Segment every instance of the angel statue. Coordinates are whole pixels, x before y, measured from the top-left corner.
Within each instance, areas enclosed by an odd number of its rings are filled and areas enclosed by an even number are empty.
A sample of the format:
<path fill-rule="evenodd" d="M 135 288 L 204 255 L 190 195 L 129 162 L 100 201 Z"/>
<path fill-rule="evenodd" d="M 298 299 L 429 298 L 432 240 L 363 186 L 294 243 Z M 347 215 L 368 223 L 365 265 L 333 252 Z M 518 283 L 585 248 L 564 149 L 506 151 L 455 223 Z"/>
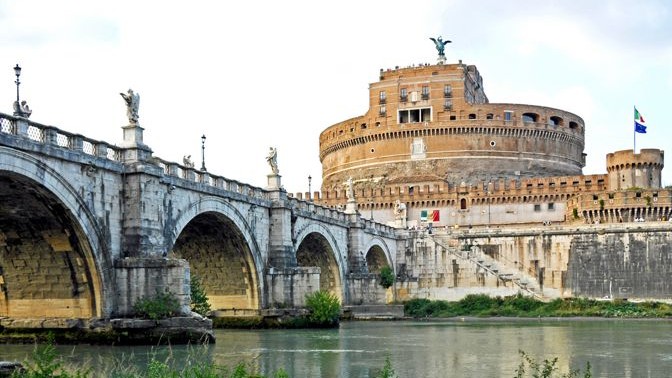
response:
<path fill-rule="evenodd" d="M 451 43 L 451 41 L 449 40 L 443 41 L 441 36 L 440 35 L 437 39 L 433 38 L 428 38 L 433 41 L 435 45 L 440 57 L 444 57 L 444 49 L 446 44 Z"/>
<path fill-rule="evenodd" d="M 266 159 L 271 168 L 272 172 L 272 173 L 278 175 L 279 171 L 277 163 L 277 149 L 273 147 L 270 147 L 268 155 Z"/>
<path fill-rule="evenodd" d="M 121 93 L 120 94 L 126 102 L 127 108 L 127 115 L 130 124 L 137 124 L 139 116 L 138 114 L 139 104 L 140 98 L 138 93 L 134 93 L 132 89 L 128 89 L 127 94 Z"/>

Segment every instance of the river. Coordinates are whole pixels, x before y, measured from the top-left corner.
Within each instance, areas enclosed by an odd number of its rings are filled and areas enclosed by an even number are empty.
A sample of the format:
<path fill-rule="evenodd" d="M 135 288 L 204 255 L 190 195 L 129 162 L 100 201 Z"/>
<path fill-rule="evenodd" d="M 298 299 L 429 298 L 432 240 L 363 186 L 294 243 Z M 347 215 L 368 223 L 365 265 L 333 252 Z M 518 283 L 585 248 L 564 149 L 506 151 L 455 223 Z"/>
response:
<path fill-rule="evenodd" d="M 179 363 L 189 354 L 206 355 L 218 364 L 233 365 L 241 361 L 252 362 L 264 375 L 282 368 L 292 377 L 371 377 L 383 366 L 388 356 L 398 377 L 513 377 L 520 360 L 519 349 L 540 361 L 557 357 L 561 372 L 573 368 L 585 368 L 586 361 L 591 362 L 593 377 L 672 377 L 672 321 L 667 320 L 547 319 L 459 319 L 437 321 L 343 322 L 339 329 L 323 330 L 216 330 L 217 344 L 204 347 L 145 347 L 59 346 L 59 350 L 70 361 L 86 361 L 97 369 L 114 364 L 145 364 L 150 355 L 162 361 L 169 355 Z M 32 352 L 32 345 L 0 345 L 0 360 L 22 360 Z"/>

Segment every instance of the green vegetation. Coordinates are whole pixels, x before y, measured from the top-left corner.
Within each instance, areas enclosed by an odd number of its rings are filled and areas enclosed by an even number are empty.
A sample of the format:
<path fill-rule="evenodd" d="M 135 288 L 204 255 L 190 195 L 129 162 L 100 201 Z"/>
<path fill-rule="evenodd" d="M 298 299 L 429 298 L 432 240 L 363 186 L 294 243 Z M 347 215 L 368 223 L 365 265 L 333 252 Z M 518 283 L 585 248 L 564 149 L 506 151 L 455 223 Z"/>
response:
<path fill-rule="evenodd" d="M 573 216 L 574 219 L 578 219 L 579 217 L 578 213 L 578 209 L 577 208 L 573 208 L 572 212 Z"/>
<path fill-rule="evenodd" d="M 581 373 L 580 369 L 572 370 L 568 373 L 564 374 L 560 373 L 560 375 L 554 374 L 559 371 L 557 364 L 558 358 L 556 357 L 551 360 L 546 359 L 541 363 L 539 363 L 524 352 L 520 350 L 521 358 L 521 362 L 516 372 L 515 378 L 524 378 L 529 371 L 525 370 L 529 368 L 530 376 L 534 378 L 550 378 L 554 377 L 565 378 L 577 378 Z M 591 378 L 592 376 L 590 363 L 587 362 L 585 371 L 583 374 L 583 378 Z"/>
<path fill-rule="evenodd" d="M 439 301 L 431 301 L 427 299 L 416 299 L 406 302 L 404 306 L 405 314 L 412 317 L 444 317 L 467 316 L 500 316 L 523 317 L 580 317 L 584 316 L 618 318 L 655 318 L 672 316 L 672 305 L 658 302 L 649 302 L 635 303 L 624 300 L 602 301 L 580 298 L 557 299 L 550 302 L 543 302 L 520 294 L 515 296 L 505 297 L 490 297 L 486 295 L 469 295 L 457 302 Z"/>
<path fill-rule="evenodd" d="M 392 366 L 389 356 L 386 357 L 386 358 L 384 367 L 375 375 L 375 378 L 398 378 L 395 371 Z"/>
<path fill-rule="evenodd" d="M 145 297 L 141 298 L 135 303 L 133 307 L 136 314 L 141 317 L 154 320 L 159 320 L 174 316 L 179 310 L 179 302 L 174 293 L 168 291 L 162 292 L 157 291 L 154 297 Z"/>
<path fill-rule="evenodd" d="M 54 335 L 47 335 L 47 344 L 37 345 L 33 352 L 33 361 L 24 363 L 25 367 L 23 371 L 16 371 L 11 377 L 40 378 L 69 378 L 90 377 L 90 369 L 81 369 L 71 374 L 63 365 L 63 359 L 57 352 L 54 346 Z"/>
<path fill-rule="evenodd" d="M 254 366 L 242 362 L 232 368 L 215 364 L 207 360 L 208 354 L 194 350 L 185 363 L 178 363 L 170 357 L 163 361 L 158 360 L 156 356 L 152 357 L 144 369 L 131 366 L 129 359 L 116 361 L 110 366 L 104 366 L 103 371 L 93 372 L 91 368 L 86 366 L 65 366 L 63 357 L 58 354 L 53 343 L 53 336 L 46 344 L 38 345 L 34 349 L 31 360 L 23 363 L 25 367 L 23 371 L 15 371 L 12 378 L 87 378 L 97 376 L 120 378 L 213 378 L 221 377 L 236 378 L 263 378 L 267 377 L 256 372 Z M 280 369 L 268 377 L 277 378 L 290 378 L 284 370 Z"/>
<path fill-rule="evenodd" d="M 321 290 L 316 292 L 306 295 L 306 306 L 310 312 L 308 319 L 310 323 L 315 326 L 326 327 L 336 326 L 338 324 L 341 309 L 339 300 L 335 295 L 325 291 Z"/>
<path fill-rule="evenodd" d="M 384 266 L 380 271 L 380 282 L 379 282 L 382 287 L 386 289 L 390 287 L 394 284 L 395 280 L 395 276 L 390 266 Z"/>
<path fill-rule="evenodd" d="M 191 277 L 190 289 L 191 287 L 191 310 L 203 316 L 207 316 L 209 311 L 212 309 L 208 301 L 208 298 L 203 287 L 199 277 L 193 274 Z"/>
<path fill-rule="evenodd" d="M 599 202 L 600 210 L 604 210 L 605 204 L 605 203 L 604 199 L 600 199 Z"/>

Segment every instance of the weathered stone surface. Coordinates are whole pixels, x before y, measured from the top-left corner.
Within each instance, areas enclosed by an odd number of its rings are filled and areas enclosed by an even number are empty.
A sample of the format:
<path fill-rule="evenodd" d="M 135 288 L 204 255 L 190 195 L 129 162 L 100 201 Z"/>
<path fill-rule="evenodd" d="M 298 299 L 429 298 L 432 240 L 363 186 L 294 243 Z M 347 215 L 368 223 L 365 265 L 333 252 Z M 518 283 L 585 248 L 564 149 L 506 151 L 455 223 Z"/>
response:
<path fill-rule="evenodd" d="M 158 326 L 158 321 L 149 319 L 128 319 L 125 318 L 121 319 L 111 319 L 110 323 L 113 329 L 143 329 L 154 328 Z"/>
<path fill-rule="evenodd" d="M 8 377 L 12 376 L 15 372 L 19 372 L 24 371 L 23 365 L 19 362 L 15 361 L 0 361 L 0 377 Z"/>

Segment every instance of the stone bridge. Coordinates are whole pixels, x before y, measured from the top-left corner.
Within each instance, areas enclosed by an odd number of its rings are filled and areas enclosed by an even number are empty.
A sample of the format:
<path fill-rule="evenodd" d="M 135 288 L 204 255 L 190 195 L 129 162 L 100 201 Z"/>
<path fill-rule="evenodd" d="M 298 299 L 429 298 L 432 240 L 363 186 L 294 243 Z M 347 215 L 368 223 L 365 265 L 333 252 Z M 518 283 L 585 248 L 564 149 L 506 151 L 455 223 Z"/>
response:
<path fill-rule="evenodd" d="M 395 267 L 396 252 L 405 244 L 392 228 L 362 219 L 356 211 L 344 212 L 289 197 L 280 184 L 280 175 L 268 175 L 268 187 L 263 189 L 152 156 L 152 151 L 143 141 L 143 129 L 138 125 L 123 126 L 123 143 L 114 145 L 20 118 L 0 113 L 0 317 L 105 317 L 129 315 L 137 298 L 169 290 L 179 297 L 183 312 L 188 312 L 190 276 L 199 276 L 217 314 L 258 314 L 262 309 L 303 306 L 305 294 L 321 289 L 333 292 L 345 304 L 384 303 L 386 292 L 376 282 L 376 273 L 384 266 Z"/>

